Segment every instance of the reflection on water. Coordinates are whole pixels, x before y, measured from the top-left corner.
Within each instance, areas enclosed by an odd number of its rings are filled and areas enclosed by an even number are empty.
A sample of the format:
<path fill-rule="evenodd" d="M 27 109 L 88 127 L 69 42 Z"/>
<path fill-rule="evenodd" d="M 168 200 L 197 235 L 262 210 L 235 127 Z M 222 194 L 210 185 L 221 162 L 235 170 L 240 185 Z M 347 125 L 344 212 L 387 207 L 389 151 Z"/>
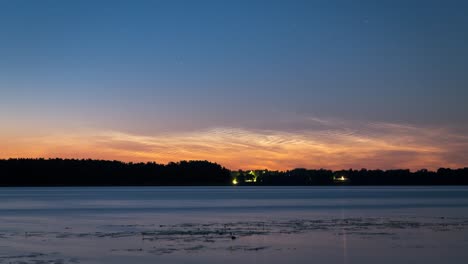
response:
<path fill-rule="evenodd" d="M 0 263 L 178 263 L 286 263 L 377 263 L 418 262 L 435 263 L 465 263 L 468 257 L 468 188 L 462 187 L 287 187 L 199 187 L 175 188 L 123 187 L 119 188 L 0 188 Z"/>

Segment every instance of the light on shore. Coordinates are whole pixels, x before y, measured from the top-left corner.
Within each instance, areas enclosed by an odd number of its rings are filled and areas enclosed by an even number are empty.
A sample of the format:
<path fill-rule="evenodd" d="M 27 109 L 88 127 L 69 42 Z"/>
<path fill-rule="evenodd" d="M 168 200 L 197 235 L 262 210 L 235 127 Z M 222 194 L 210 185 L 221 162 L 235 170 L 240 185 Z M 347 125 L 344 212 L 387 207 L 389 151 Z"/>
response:
<path fill-rule="evenodd" d="M 233 185 L 237 185 L 238 183 L 237 179 L 233 179 L 232 182 Z"/>

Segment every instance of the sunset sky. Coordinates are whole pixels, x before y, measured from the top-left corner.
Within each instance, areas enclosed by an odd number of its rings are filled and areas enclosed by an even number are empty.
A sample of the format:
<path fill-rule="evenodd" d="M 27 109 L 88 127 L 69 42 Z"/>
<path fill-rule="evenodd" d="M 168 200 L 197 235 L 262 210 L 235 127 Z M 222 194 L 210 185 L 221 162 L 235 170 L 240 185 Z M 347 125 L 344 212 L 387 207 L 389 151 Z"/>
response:
<path fill-rule="evenodd" d="M 468 1 L 242 1 L 115 1 L 4 0 L 0 5 L 0 158 L 21 157 L 45 157 L 115 159 L 125 161 L 155 161 L 159 163 L 193 159 L 217 162 L 231 169 L 248 168 L 289 169 L 298 167 L 339 169 L 356 168 L 411 168 L 468 167 Z"/>

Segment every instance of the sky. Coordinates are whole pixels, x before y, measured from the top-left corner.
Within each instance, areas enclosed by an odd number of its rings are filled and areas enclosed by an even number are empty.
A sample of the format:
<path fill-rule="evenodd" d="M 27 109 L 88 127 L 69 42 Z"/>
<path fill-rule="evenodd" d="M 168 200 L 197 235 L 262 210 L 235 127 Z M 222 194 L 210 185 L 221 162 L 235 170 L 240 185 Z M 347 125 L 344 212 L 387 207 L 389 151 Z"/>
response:
<path fill-rule="evenodd" d="M 91 158 L 139 162 L 154 161 L 161 163 L 183 160 L 210 160 L 232 169 L 263 169 L 322 168 L 335 169 L 362 168 L 377 169 L 409 168 L 413 170 L 468 166 L 468 1 L 285 1 L 177 1 L 118 1 L 0 0 L 0 158 L 34 157 Z"/>

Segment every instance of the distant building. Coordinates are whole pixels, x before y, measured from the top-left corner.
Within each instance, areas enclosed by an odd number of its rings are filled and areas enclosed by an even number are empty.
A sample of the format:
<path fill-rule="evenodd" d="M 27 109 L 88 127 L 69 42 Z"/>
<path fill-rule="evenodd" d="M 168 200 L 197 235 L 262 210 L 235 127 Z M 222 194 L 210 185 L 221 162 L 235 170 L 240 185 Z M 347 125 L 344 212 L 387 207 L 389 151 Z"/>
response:
<path fill-rule="evenodd" d="M 337 175 L 333 176 L 333 179 L 334 183 L 339 184 L 344 184 L 349 183 L 349 179 L 346 175 L 340 174 L 342 175 Z"/>
<path fill-rule="evenodd" d="M 231 174 L 232 182 L 234 185 L 248 183 L 248 184 L 252 184 L 257 183 L 258 180 L 267 173 L 270 171 L 266 170 L 248 170 L 244 171 L 240 170 L 238 171 L 232 171 Z"/>

